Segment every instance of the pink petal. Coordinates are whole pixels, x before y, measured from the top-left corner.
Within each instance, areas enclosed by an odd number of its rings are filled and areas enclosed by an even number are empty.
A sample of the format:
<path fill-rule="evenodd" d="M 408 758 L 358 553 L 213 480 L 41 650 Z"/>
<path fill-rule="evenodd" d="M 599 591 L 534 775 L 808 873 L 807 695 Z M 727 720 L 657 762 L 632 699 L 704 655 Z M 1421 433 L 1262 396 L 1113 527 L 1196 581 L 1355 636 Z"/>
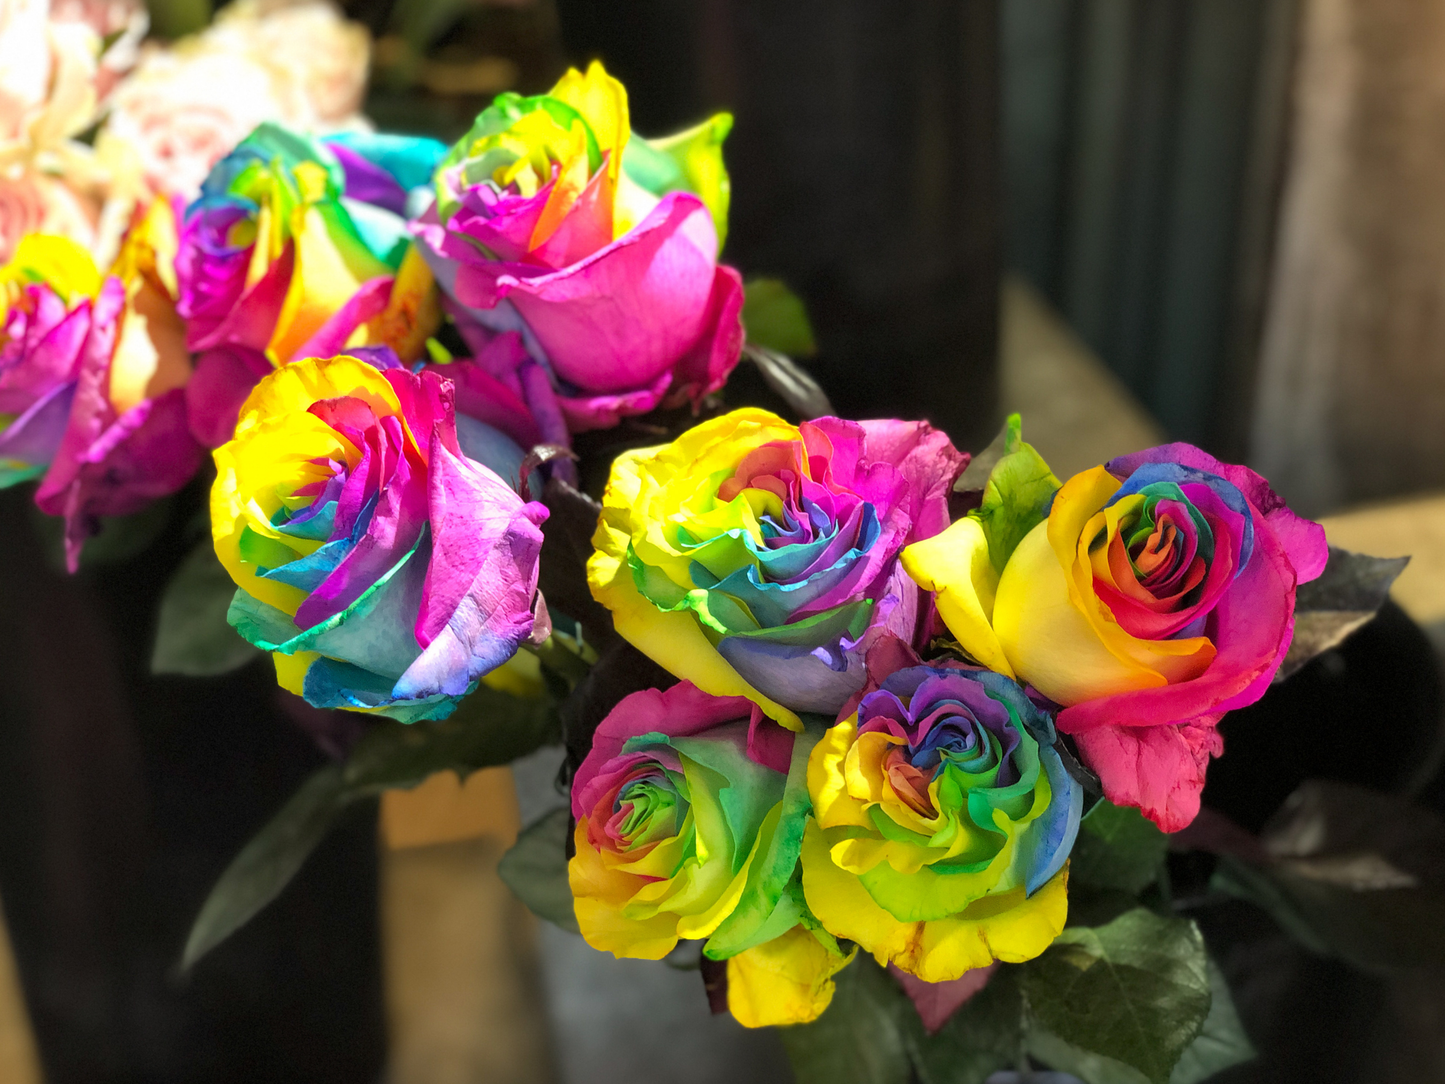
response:
<path fill-rule="evenodd" d="M 927 1031 L 931 1034 L 935 1033 L 943 1026 L 956 1010 L 986 986 L 1000 965 L 996 960 L 988 966 L 967 971 L 959 979 L 937 983 L 926 982 L 890 963 L 887 969 L 912 1000 Z"/>
<path fill-rule="evenodd" d="M 260 379 L 272 371 L 273 367 L 261 352 L 244 346 L 226 345 L 203 352 L 197 360 L 195 370 L 185 389 L 190 430 L 197 441 L 206 448 L 216 448 L 232 439 L 241 406 Z"/>
<path fill-rule="evenodd" d="M 463 304 L 489 309 L 508 296 L 535 333 L 559 378 L 590 392 L 622 392 L 652 383 L 692 350 L 705 330 L 716 273 L 716 234 L 708 209 L 691 194 L 677 192 L 667 195 L 635 229 L 580 262 L 558 271 L 542 274 L 534 267 L 515 263 L 463 262 L 456 275 L 456 295 Z"/>
<path fill-rule="evenodd" d="M 1216 728 L 1217 716 L 1181 726 L 1130 727 L 1101 726 L 1075 736 L 1084 763 L 1099 775 L 1106 797 L 1116 805 L 1136 807 L 1165 832 L 1177 832 L 1188 826 L 1198 813 L 1208 760 L 1223 752 L 1223 740 Z"/>

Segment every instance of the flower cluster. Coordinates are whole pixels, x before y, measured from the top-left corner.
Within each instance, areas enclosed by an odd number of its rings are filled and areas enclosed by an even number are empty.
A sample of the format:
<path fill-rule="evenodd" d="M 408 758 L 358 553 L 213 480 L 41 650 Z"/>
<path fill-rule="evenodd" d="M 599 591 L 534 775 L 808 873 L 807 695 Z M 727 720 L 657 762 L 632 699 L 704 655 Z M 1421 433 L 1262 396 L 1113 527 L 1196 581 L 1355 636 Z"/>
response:
<path fill-rule="evenodd" d="M 454 148 L 428 138 L 376 133 L 354 116 L 366 70 L 366 35 L 317 2 L 265 7 L 239 2 L 197 37 L 168 48 L 147 46 L 130 76 L 65 96 L 53 53 L 36 52 L 37 71 L 6 68 L 5 130 L 31 141 L 54 129 L 53 161 L 104 95 L 107 107 L 93 153 L 141 163 L 131 196 L 150 200 L 129 218 L 116 258 L 100 273 L 94 236 L 41 232 L 48 219 L 25 219 L 0 276 L 0 486 L 35 480 L 38 508 L 63 518 L 70 569 L 104 517 L 129 514 L 187 485 L 213 449 L 212 525 L 217 554 L 238 588 L 228 619 L 243 636 L 274 655 L 281 684 L 317 707 L 340 707 L 408 720 L 441 718 L 526 641 L 547 637 L 548 611 L 537 589 L 543 507 L 529 499 L 531 449 L 570 445 L 573 433 L 680 400 L 698 409 L 740 360 L 742 279 L 717 261 L 729 190 L 720 152 L 729 117 L 658 142 L 631 133 L 625 89 L 596 63 L 534 99 L 502 94 Z M 60 44 L 70 40 L 42 0 L 3 13 Z M 28 143 L 5 152 L 29 169 L 43 157 Z M 50 115 L 76 98 L 90 110 Z"/>
<path fill-rule="evenodd" d="M 986 981 L 996 965 L 1037 958 L 1066 927 L 1070 863 L 1088 800 L 1135 808 L 1168 833 L 1193 821 L 1223 715 L 1262 696 L 1291 646 L 1296 586 L 1322 574 L 1328 555 L 1322 528 L 1293 514 L 1260 476 L 1181 443 L 1136 452 L 1061 481 L 1010 421 L 981 484 L 961 483 L 971 458 L 926 421 L 786 418 L 752 406 L 727 411 L 721 394 L 744 349 L 742 278 L 719 260 L 728 218 L 727 114 L 661 140 L 632 132 L 626 90 L 596 62 L 540 95 L 500 94 L 457 143 L 374 132 L 357 115 L 367 36 L 318 3 L 267 8 L 242 0 L 196 39 L 136 54 L 138 9 L 119 1 L 85 16 L 24 0 L 0 10 L 0 486 L 34 481 L 37 507 L 62 519 L 70 568 L 101 523 L 186 487 L 211 457 L 211 543 L 227 575 L 228 624 L 272 657 L 280 686 L 314 706 L 364 713 L 376 728 L 444 720 L 481 684 L 521 689 L 503 670 L 526 647 L 554 663 L 541 695 L 562 696 L 571 774 L 568 883 L 582 936 L 615 955 L 657 960 L 692 940 L 746 1026 L 809 1022 L 830 1004 L 836 975 L 861 950 L 920 984 Z M 624 428 L 575 446 L 608 449 L 600 506 L 575 489 L 574 436 Z M 559 635 L 539 584 L 557 596 Z M 73 138 L 100 122 L 93 149 Z"/>
<path fill-rule="evenodd" d="M 1169 832 L 1193 820 L 1208 759 L 1223 750 L 1215 725 L 1224 712 L 1259 699 L 1290 645 L 1296 584 L 1320 575 L 1327 555 L 1322 529 L 1293 515 L 1260 477 L 1181 444 L 1147 450 L 1060 482 L 1012 424 L 975 507 L 950 523 L 948 498 L 968 459 L 924 423 L 815 420 L 796 427 L 760 410 L 739 410 L 699 425 L 667 445 L 625 453 L 613 462 L 588 580 L 623 637 L 683 681 L 670 692 L 624 699 L 601 726 L 572 796 L 578 836 L 570 877 L 584 937 L 617 955 L 660 956 L 680 937 L 706 938 L 704 956 L 729 960 L 729 1005 L 745 1024 L 799 1022 L 822 1012 L 849 942 L 925 984 L 959 980 L 968 972 L 1037 957 L 1066 923 L 1068 864 L 1092 778 L 1115 805 L 1133 806 Z M 750 817 L 719 818 L 698 803 L 702 777 L 749 795 Z M 733 758 L 730 769 L 689 774 L 687 753 L 704 739 Z M 718 935 L 767 913 L 750 938 Z M 765 854 L 772 863 L 761 877 L 752 864 Z M 783 896 L 754 893 L 787 881 Z"/>

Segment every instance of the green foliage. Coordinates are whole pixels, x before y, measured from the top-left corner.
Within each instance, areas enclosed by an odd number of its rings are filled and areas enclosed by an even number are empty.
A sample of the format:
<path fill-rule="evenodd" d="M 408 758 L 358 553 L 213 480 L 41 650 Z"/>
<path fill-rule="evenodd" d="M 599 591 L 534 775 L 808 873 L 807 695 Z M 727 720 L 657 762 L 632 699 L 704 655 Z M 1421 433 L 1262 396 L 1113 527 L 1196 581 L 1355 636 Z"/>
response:
<path fill-rule="evenodd" d="M 1155 882 L 1168 847 L 1167 837 L 1135 808 L 1117 807 L 1102 798 L 1084 818 L 1070 861 L 1070 881 L 1102 889 L 1113 889 L 1136 895 Z"/>
<path fill-rule="evenodd" d="M 574 933 L 580 933 L 568 880 L 565 850 L 570 818 L 568 808 L 558 808 L 546 814 L 523 831 L 515 844 L 502 858 L 498 870 L 502 879 L 534 914 Z"/>
<path fill-rule="evenodd" d="M 455 714 L 444 720 L 403 724 L 389 719 L 377 723 L 363 737 L 344 764 L 329 765 L 313 775 L 226 869 L 203 906 L 185 946 L 181 967 L 188 968 L 277 897 L 339 817 L 353 804 L 391 788 L 413 788 L 438 770 L 455 770 L 463 779 L 474 770 L 507 763 L 559 737 L 555 709 L 549 701 L 521 699 L 483 686 L 460 704 Z"/>
<path fill-rule="evenodd" d="M 816 353 L 816 342 L 803 302 L 782 280 L 770 278 L 753 278 L 746 282 L 742 317 L 749 342 L 792 357 L 809 357 Z"/>
<path fill-rule="evenodd" d="M 1178 1058 L 1200 1032 L 1212 1004 L 1206 957 L 1200 930 L 1189 920 L 1161 917 L 1139 907 L 1098 928 L 1068 928 L 1045 954 L 1019 968 L 1019 978 L 1032 1015 L 1044 1029 L 1075 1046 L 1134 1067 L 1155 1084 L 1167 1084 Z"/>
<path fill-rule="evenodd" d="M 926 1035 L 920 1024 L 909 1031 L 909 1043 L 920 1084 L 982 1084 L 993 1072 L 1019 1063 L 1024 1041 L 1023 1004 L 1012 968 L 1005 967 L 996 972 L 988 984 L 955 1012 L 935 1035 Z"/>
<path fill-rule="evenodd" d="M 255 659 L 262 653 L 234 631 L 225 618 L 235 591 L 235 585 L 215 554 L 211 540 L 207 538 L 199 543 L 182 563 L 167 586 L 160 603 L 158 628 L 151 663 L 152 672 L 204 676 L 227 673 Z"/>
<path fill-rule="evenodd" d="M 871 958 L 861 956 L 836 976 L 836 991 L 831 1005 L 816 1022 L 778 1029 L 793 1066 L 796 1084 L 911 1084 L 911 1071 L 907 1048 L 909 1026 L 921 1027 L 913 1007 L 894 981 Z"/>
<path fill-rule="evenodd" d="M 1338 957 L 1376 973 L 1422 967 L 1445 967 L 1445 850 L 1445 822 L 1427 809 L 1402 798 L 1339 782 L 1306 781 L 1262 832 L 1263 860 L 1223 855 L 1213 878 L 1213 887 L 1261 906 L 1291 935 L 1312 951 Z"/>
<path fill-rule="evenodd" d="M 79 566 L 82 571 L 125 562 L 143 553 L 168 528 L 174 508 L 174 498 L 165 498 L 151 503 L 139 512 L 124 516 L 102 517 L 99 522 L 99 532 L 87 540 L 81 554 Z M 45 515 L 32 505 L 31 510 L 32 524 L 44 548 L 47 565 L 57 571 L 65 571 L 64 535 L 66 523 L 62 517 Z"/>
<path fill-rule="evenodd" d="M 1209 961 L 1208 972 L 1212 1000 L 1209 1013 L 1199 1034 L 1185 1050 L 1169 1076 L 1169 1084 L 1200 1084 L 1225 1069 L 1253 1058 L 1255 1052 L 1241 1024 L 1227 985 L 1217 966 Z M 1137 1070 L 1118 1061 L 1076 1046 L 1041 1028 L 1030 1031 L 1028 1048 L 1031 1055 L 1054 1069 L 1070 1073 L 1089 1084 L 1146 1084 L 1149 1078 Z"/>
<path fill-rule="evenodd" d="M 1000 969 L 985 988 L 958 1009 L 935 1035 L 927 1034 L 911 1001 L 890 975 L 866 955 L 861 956 L 838 976 L 835 997 L 827 1011 L 814 1023 L 779 1029 L 799 1084 L 904 1084 L 916 1078 L 922 1084 L 981 1084 L 996 1070 L 1019 1064 L 1023 1051 L 1023 1004 L 1010 968 Z"/>
<path fill-rule="evenodd" d="M 1021 440 L 1021 416 L 1014 413 L 1008 418 L 1004 429 L 982 456 L 988 460 L 996 456 L 984 486 L 981 504 L 974 514 L 982 521 L 989 544 L 990 562 L 1001 574 L 1007 561 L 1024 537 L 1047 517 L 1045 510 L 1061 483 L 1035 449 Z"/>

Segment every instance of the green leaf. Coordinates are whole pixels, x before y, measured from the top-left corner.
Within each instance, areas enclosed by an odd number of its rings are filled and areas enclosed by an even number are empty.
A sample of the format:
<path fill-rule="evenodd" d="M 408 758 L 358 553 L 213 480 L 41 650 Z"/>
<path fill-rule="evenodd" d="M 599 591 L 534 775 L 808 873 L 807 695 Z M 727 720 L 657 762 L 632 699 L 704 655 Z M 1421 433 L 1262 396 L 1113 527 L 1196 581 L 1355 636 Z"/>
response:
<path fill-rule="evenodd" d="M 1430 811 L 1403 798 L 1339 782 L 1305 781 L 1265 827 L 1260 839 L 1265 858 L 1256 863 L 1236 856 L 1222 855 L 1211 884 L 1215 888 L 1261 906 L 1291 935 L 1312 951 L 1337 956 L 1367 970 L 1386 973 L 1400 969 L 1445 965 L 1445 925 L 1439 921 L 1445 910 L 1445 821 Z"/>
<path fill-rule="evenodd" d="M 836 977 L 836 992 L 828 1009 L 815 1022 L 778 1029 L 794 1071 L 796 1084 L 910 1084 L 911 1072 L 905 1041 L 909 1013 L 917 1023 L 917 1017 L 903 992 L 871 958 L 862 955 Z"/>
<path fill-rule="evenodd" d="M 1256 1054 L 1241 1024 L 1226 982 L 1218 967 L 1210 959 L 1208 973 L 1212 998 L 1210 1011 L 1199 1034 L 1185 1050 L 1170 1075 L 1168 1084 L 1200 1084 L 1225 1069 L 1253 1058 Z M 1029 1034 L 1028 1047 L 1030 1055 L 1054 1069 L 1072 1074 L 1089 1084 L 1147 1084 L 1149 1078 L 1136 1069 L 1107 1057 L 1084 1050 L 1043 1029 L 1033 1028 Z"/>
<path fill-rule="evenodd" d="M 1181 1056 L 1170 1077 L 1170 1084 L 1200 1084 L 1229 1067 L 1253 1059 L 1256 1053 L 1243 1027 L 1224 976 L 1214 961 L 1209 960 L 1208 971 L 1211 994 L 1210 1011 L 1199 1034 Z"/>
<path fill-rule="evenodd" d="M 1167 851 L 1167 837 L 1135 808 L 1115 806 L 1106 800 L 1100 800 L 1084 818 L 1070 860 L 1070 880 L 1103 889 L 1115 889 L 1136 895 L 1155 881 Z"/>
<path fill-rule="evenodd" d="M 211 541 L 207 537 L 186 557 L 167 586 L 161 600 L 156 641 L 151 660 L 152 672 L 204 676 L 223 674 L 239 668 L 263 654 L 232 629 L 225 618 L 235 591 L 235 585 L 215 554 Z"/>
<path fill-rule="evenodd" d="M 1200 1031 L 1211 1005 L 1203 938 L 1192 921 L 1162 917 L 1138 907 L 1099 928 L 1067 927 L 1051 948 L 1019 969 L 1020 981 L 1034 1020 L 1064 1041 L 1134 1067 L 1156 1084 L 1166 1084 L 1179 1057 Z"/>
<path fill-rule="evenodd" d="M 182 969 L 187 969 L 277 897 L 326 834 L 348 803 L 340 765 L 330 765 L 313 775 L 266 826 L 243 849 L 226 870 L 206 900 L 190 932 L 183 954 Z"/>
<path fill-rule="evenodd" d="M 803 302 L 782 280 L 759 277 L 746 281 L 742 318 L 748 342 L 793 357 L 809 357 L 816 353 L 816 342 Z"/>
<path fill-rule="evenodd" d="M 536 915 L 574 933 L 580 933 L 567 874 L 566 843 L 569 825 L 569 811 L 565 807 L 553 810 L 532 824 L 521 833 L 516 843 L 501 859 L 498 870 L 500 877 L 521 901 Z"/>
<path fill-rule="evenodd" d="M 1015 413 L 1009 416 L 1000 437 L 1002 444 L 1001 452 L 989 473 L 979 508 L 973 513 L 982 521 L 989 543 L 990 561 L 1001 574 L 1008 559 L 1025 536 L 1046 518 L 1046 509 L 1061 483 L 1035 449 L 1021 440 L 1021 416 Z M 997 439 L 985 453 L 1000 452 Z M 966 472 L 954 488 L 959 489 L 972 470 Z"/>
<path fill-rule="evenodd" d="M 1318 655 L 1338 645 L 1359 628 L 1370 621 L 1388 596 L 1392 584 L 1408 564 L 1410 557 L 1378 558 L 1330 546 L 1327 567 L 1317 579 L 1299 586 L 1296 596 L 1294 633 L 1286 657 L 1275 677 L 1276 682 L 1284 680 Z"/>
<path fill-rule="evenodd" d="M 454 770 L 464 779 L 472 771 L 509 762 L 559 738 L 556 710 L 549 700 L 526 700 L 482 686 L 445 720 L 403 724 L 390 719 L 376 723 L 358 743 L 345 765 L 329 765 L 312 776 L 227 868 L 201 909 L 183 952 L 182 969 L 188 968 L 277 897 L 347 806 L 391 788 L 414 788 L 439 770 Z"/>
<path fill-rule="evenodd" d="M 1003 967 L 997 971 L 987 985 L 956 1011 L 936 1034 L 927 1036 L 920 1023 L 909 1032 L 908 1043 L 921 1084 L 982 1084 L 993 1072 L 1019 1064 L 1024 1042 L 1022 999 L 1011 968 Z"/>

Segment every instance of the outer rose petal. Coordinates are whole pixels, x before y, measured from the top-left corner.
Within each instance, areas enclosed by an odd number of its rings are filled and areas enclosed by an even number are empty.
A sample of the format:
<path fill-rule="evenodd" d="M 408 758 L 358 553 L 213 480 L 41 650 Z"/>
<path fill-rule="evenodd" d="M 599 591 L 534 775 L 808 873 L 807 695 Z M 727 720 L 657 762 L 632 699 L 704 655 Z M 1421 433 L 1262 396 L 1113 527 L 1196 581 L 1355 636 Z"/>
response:
<path fill-rule="evenodd" d="M 928 983 L 890 964 L 889 970 L 914 1003 L 925 1029 L 931 1034 L 936 1033 L 958 1008 L 969 1000 L 986 986 L 1000 965 L 996 963 L 987 967 L 968 971 L 958 979 L 943 983 Z"/>
<path fill-rule="evenodd" d="M 1223 741 L 1212 718 L 1181 726 L 1129 727 L 1103 726 L 1079 733 L 1075 738 L 1086 763 L 1100 776 L 1106 798 L 1116 805 L 1137 807 L 1165 832 L 1178 832 L 1190 824 L 1198 813 L 1208 760 L 1223 753 Z"/>
<path fill-rule="evenodd" d="M 741 953 L 727 960 L 728 1010 L 744 1026 L 749 1028 L 806 1023 L 816 1019 L 830 1005 L 835 989 L 833 976 L 855 958 L 856 947 L 844 955 L 834 955 L 802 926 L 795 926 L 785 934 Z"/>
<path fill-rule="evenodd" d="M 82 546 L 95 531 L 97 517 L 132 514 L 154 500 L 180 490 L 198 469 L 205 454 L 188 430 L 183 389 L 175 389 L 157 398 L 146 400 L 117 419 L 85 453 L 61 497 L 56 495 L 47 504 L 66 517 L 65 545 L 68 569 L 76 571 Z"/>
<path fill-rule="evenodd" d="M 185 390 L 190 430 L 199 444 L 213 449 L 229 441 L 233 435 L 241 406 L 260 380 L 274 368 L 260 351 L 237 345 L 216 347 L 203 353 L 198 358 L 195 371 Z"/>
<path fill-rule="evenodd" d="M 392 695 L 401 700 L 440 694 L 463 696 L 471 683 L 510 658 L 534 627 L 533 603 L 546 507 L 524 502 L 492 471 L 450 451 L 441 437 L 433 435 L 430 452 L 429 515 L 432 533 L 432 552 L 416 626 L 417 641 L 425 649 L 397 683 Z"/>
<path fill-rule="evenodd" d="M 716 237 L 711 218 L 701 201 L 687 193 L 671 193 L 635 229 L 580 262 L 559 271 L 538 274 L 538 269 L 522 264 L 464 263 L 458 270 L 455 286 L 458 299 L 467 305 L 489 309 L 508 297 L 536 334 L 559 378 L 593 392 L 621 392 L 651 383 L 694 348 L 705 329 L 716 272 Z"/>
<path fill-rule="evenodd" d="M 1067 866 L 1030 897 L 1020 889 L 1008 894 L 986 897 L 958 916 L 927 922 L 900 922 L 874 901 L 857 876 L 834 864 L 825 835 L 815 820 L 808 822 L 802 850 L 803 887 L 808 906 L 831 934 L 855 941 L 883 965 L 891 963 L 926 982 L 954 981 L 970 970 L 987 966 L 995 960 L 1023 962 L 1041 954 L 1062 931 L 1067 915 Z"/>

